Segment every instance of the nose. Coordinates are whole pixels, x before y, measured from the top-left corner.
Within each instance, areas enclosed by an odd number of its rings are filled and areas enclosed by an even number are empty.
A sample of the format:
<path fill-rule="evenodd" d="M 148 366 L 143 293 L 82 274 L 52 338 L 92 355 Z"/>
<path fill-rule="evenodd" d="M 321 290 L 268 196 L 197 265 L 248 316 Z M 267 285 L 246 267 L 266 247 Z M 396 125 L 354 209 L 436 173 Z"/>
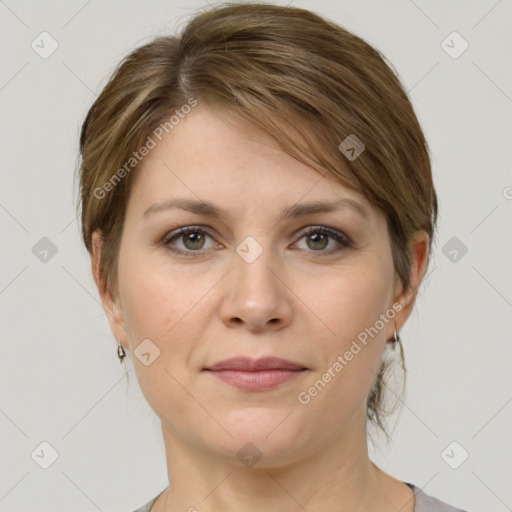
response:
<path fill-rule="evenodd" d="M 230 328 L 244 328 L 252 332 L 261 332 L 267 330 L 278 331 L 289 325 L 292 318 L 293 312 L 291 300 L 294 295 L 285 283 L 282 267 L 272 257 L 270 250 L 265 249 L 256 260 L 249 263 L 236 253 L 234 255 L 232 269 L 223 281 L 223 296 L 220 311 L 223 322 Z"/>

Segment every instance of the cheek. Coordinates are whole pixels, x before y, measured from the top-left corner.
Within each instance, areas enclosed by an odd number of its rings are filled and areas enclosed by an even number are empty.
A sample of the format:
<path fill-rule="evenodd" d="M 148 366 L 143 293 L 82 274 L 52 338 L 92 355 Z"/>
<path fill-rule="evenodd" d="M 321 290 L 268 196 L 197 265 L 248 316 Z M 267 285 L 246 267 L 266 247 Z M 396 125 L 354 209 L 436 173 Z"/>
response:
<path fill-rule="evenodd" d="M 203 279 L 192 279 L 184 273 L 172 268 L 160 254 L 155 258 L 134 251 L 120 262 L 119 268 L 123 302 L 123 318 L 130 335 L 130 349 L 135 349 L 142 340 L 149 338 L 160 350 L 158 364 L 177 374 L 181 374 L 187 365 L 196 340 L 200 339 L 208 317 L 208 292 L 215 283 L 215 276 L 210 275 Z"/>
<path fill-rule="evenodd" d="M 310 300 L 307 304 L 333 335 L 332 339 L 337 341 L 340 348 L 357 337 L 364 330 L 374 325 L 382 313 L 385 313 L 392 295 L 393 277 L 392 267 L 385 265 L 374 264 L 344 269 L 339 272 L 333 272 L 325 278 L 322 287 L 322 293 L 309 294 Z"/>
<path fill-rule="evenodd" d="M 123 300 L 123 319 L 129 334 L 130 349 L 134 368 L 140 388 L 147 402 L 160 417 L 165 417 L 171 408 L 174 414 L 185 414 L 186 406 L 190 401 L 179 383 L 186 382 L 188 362 L 193 348 L 198 326 L 190 320 L 195 319 L 193 305 L 196 301 L 194 287 L 186 286 L 182 278 L 166 275 L 165 269 L 154 265 L 146 258 L 131 256 L 124 259 L 119 266 L 121 288 Z M 150 364 L 146 365 L 138 357 L 141 351 L 138 347 L 146 339 L 152 340 L 149 345 Z"/>
<path fill-rule="evenodd" d="M 185 283 L 183 277 L 176 273 L 170 274 L 170 267 L 159 251 L 152 255 L 148 251 L 138 247 L 139 243 L 135 240 L 127 238 L 119 259 L 119 274 L 121 286 L 123 303 L 123 318 L 129 329 L 133 343 L 138 343 L 141 336 L 153 339 L 158 343 L 178 320 L 179 313 L 187 302 L 192 288 Z"/>
<path fill-rule="evenodd" d="M 130 333 L 131 340 L 135 345 L 140 342 L 140 338 L 150 338 L 158 344 L 158 340 L 165 334 L 164 327 L 169 324 L 169 320 L 173 317 L 176 305 L 179 299 L 174 293 L 170 293 L 161 277 L 150 268 L 139 265 L 134 267 L 134 272 L 128 272 L 122 277 L 124 281 L 123 292 L 123 317 Z"/>
<path fill-rule="evenodd" d="M 327 291 L 323 296 L 317 295 L 311 308 L 329 329 L 321 331 L 329 333 L 318 337 L 317 342 L 321 347 L 323 364 L 309 384 L 314 386 L 310 394 L 312 409 L 318 408 L 319 414 L 328 401 L 333 407 L 333 416 L 342 416 L 356 409 L 369 391 L 377 373 L 386 339 L 386 323 L 381 320 L 381 315 L 385 314 L 392 294 L 393 274 L 391 263 L 384 263 L 351 268 L 337 274 L 327 280 L 323 289 Z"/>

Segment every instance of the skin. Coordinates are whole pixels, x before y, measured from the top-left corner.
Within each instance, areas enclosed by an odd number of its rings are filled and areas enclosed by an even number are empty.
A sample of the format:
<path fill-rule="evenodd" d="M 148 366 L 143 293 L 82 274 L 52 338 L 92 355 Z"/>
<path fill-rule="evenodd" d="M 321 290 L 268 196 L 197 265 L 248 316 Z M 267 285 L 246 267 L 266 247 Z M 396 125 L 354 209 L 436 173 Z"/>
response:
<path fill-rule="evenodd" d="M 156 500 L 151 512 L 187 510 L 214 511 L 346 511 L 413 512 L 415 496 L 406 485 L 378 468 L 368 457 L 366 437 L 366 401 L 388 339 L 404 325 L 410 313 L 427 264 L 428 234 L 419 230 L 412 241 L 411 287 L 403 291 L 394 271 L 385 216 L 359 194 L 289 156 L 253 126 L 200 104 L 152 150 L 137 169 L 128 203 L 118 262 L 119 280 L 115 296 L 107 292 L 101 297 L 114 335 L 130 353 L 143 394 L 160 419 L 168 464 L 169 488 Z M 240 354 L 255 358 L 272 355 L 298 362 L 309 369 L 296 378 L 268 391 L 242 391 L 221 381 L 202 368 Z M 297 394 L 308 389 L 349 347 L 359 334 L 395 304 L 402 310 L 306 405 L 299 403 Z M 297 203 L 337 200 L 350 197 L 368 210 L 367 219 L 348 208 L 280 221 L 280 211 Z M 208 200 L 229 213 L 223 221 L 174 208 L 142 217 L 147 207 L 176 197 Z M 330 236 L 324 242 L 302 233 L 309 226 L 328 226 L 350 237 L 354 246 L 345 247 Z M 262 254 L 250 264 L 237 254 L 236 247 L 249 235 L 262 247 Z M 148 367 L 132 354 L 142 340 L 149 338 L 161 353 Z M 179 227 L 200 225 L 207 233 L 202 241 L 182 235 L 165 247 L 165 237 Z M 253 467 L 246 467 L 236 454 L 249 441 L 263 454 Z M 101 239 L 95 232 L 92 271 L 99 288 Z M 172 253 L 171 246 L 193 253 L 190 257 Z M 325 254 L 339 246 L 339 252 Z"/>

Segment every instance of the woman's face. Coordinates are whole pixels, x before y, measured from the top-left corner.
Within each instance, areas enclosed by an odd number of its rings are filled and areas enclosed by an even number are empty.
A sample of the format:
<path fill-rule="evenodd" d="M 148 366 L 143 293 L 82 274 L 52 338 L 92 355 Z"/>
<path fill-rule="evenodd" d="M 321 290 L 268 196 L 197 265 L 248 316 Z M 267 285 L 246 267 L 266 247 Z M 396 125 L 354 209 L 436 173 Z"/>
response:
<path fill-rule="evenodd" d="M 118 263 L 119 290 L 114 302 L 104 302 L 113 313 L 110 323 L 116 338 L 129 347 L 142 392 L 160 419 L 168 437 L 219 457 L 244 463 L 243 455 L 257 448 L 269 466 L 285 463 L 365 434 L 366 399 L 378 369 L 385 342 L 405 320 L 396 285 L 385 217 L 359 194 L 327 178 L 281 151 L 253 127 L 200 105 L 148 153 L 137 170 L 126 213 Z M 278 362 L 273 369 L 245 371 L 226 363 L 224 370 L 212 371 L 213 366 L 228 359 L 244 357 L 253 360 L 270 357 L 284 359 L 297 365 L 293 371 Z M 312 204 L 334 204 L 331 211 L 303 210 Z M 171 200 L 183 205 L 164 208 Z M 190 228 L 188 234 L 179 233 L 179 228 Z"/>

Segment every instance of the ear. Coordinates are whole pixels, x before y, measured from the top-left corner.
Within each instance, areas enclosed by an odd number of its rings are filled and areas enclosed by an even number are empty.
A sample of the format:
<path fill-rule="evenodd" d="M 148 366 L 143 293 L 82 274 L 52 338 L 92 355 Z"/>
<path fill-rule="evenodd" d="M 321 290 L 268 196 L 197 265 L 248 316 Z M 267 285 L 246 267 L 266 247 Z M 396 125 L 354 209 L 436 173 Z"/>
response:
<path fill-rule="evenodd" d="M 103 243 L 103 238 L 100 232 L 96 230 L 92 235 L 92 253 L 91 264 L 93 277 L 99 292 L 102 304 L 106 315 L 108 319 L 111 330 L 114 336 L 125 348 L 129 348 L 127 337 L 127 331 L 125 327 L 119 300 L 119 293 L 115 298 L 109 288 L 103 293 L 102 286 L 105 276 L 102 275 L 100 266 Z"/>
<path fill-rule="evenodd" d="M 400 304 L 401 308 L 399 312 L 395 315 L 394 322 L 390 322 L 386 340 L 392 341 L 395 325 L 398 332 L 405 323 L 412 311 L 416 298 L 418 290 L 424 276 L 427 266 L 428 260 L 429 236 L 426 231 L 421 230 L 416 232 L 413 238 L 409 243 L 409 247 L 411 254 L 411 261 L 409 279 L 410 277 L 410 284 L 408 288 L 404 289 L 398 281 L 398 293 L 395 294 L 392 304 Z"/>

